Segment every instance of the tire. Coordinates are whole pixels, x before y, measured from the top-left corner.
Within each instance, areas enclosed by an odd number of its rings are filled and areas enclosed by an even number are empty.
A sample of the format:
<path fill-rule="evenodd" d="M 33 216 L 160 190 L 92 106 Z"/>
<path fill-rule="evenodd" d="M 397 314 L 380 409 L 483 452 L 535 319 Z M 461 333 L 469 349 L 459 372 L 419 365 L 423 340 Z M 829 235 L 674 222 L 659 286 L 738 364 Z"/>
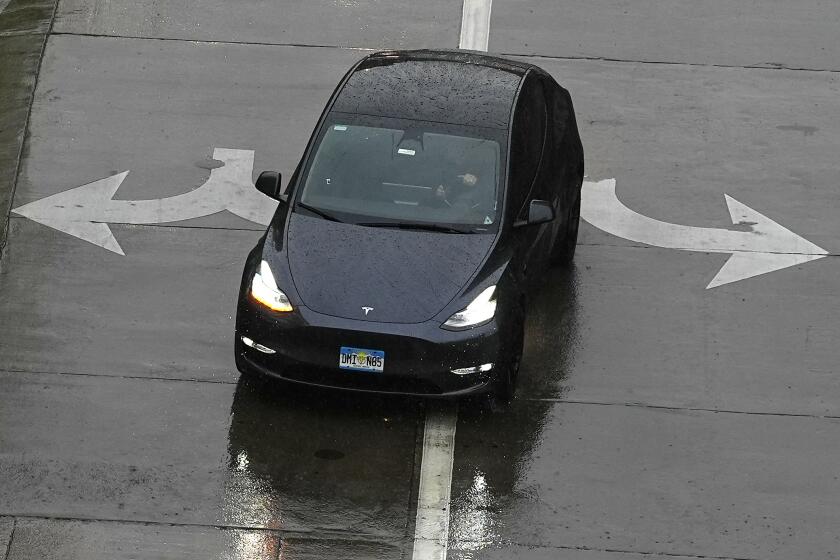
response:
<path fill-rule="evenodd" d="M 524 323 L 519 323 L 513 345 L 509 353 L 510 359 L 504 362 L 499 362 L 501 367 L 496 372 L 496 377 L 490 390 L 485 397 L 482 407 L 490 412 L 496 412 L 506 409 L 514 399 L 518 380 L 524 345 Z"/>
<path fill-rule="evenodd" d="M 552 259 L 555 264 L 567 265 L 571 263 L 574 257 L 576 249 L 580 220 L 581 198 L 580 191 L 578 191 L 572 204 L 569 209 L 569 214 L 567 218 L 565 230 L 562 237 L 558 236 L 553 251 Z"/>

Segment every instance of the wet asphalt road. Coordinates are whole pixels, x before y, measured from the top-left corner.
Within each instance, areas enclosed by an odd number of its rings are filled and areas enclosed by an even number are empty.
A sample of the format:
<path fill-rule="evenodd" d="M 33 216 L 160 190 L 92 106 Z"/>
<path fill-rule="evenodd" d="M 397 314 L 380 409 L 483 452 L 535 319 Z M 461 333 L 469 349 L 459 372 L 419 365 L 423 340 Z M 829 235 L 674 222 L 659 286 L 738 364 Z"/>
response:
<path fill-rule="evenodd" d="M 714 557 L 746 559 L 835 558 L 840 552 L 840 319 L 840 189 L 840 8 L 824 1 L 567 2 L 496 0 L 491 21 L 489 51 L 532 57 L 572 92 L 591 179 L 615 178 L 620 200 L 640 214 L 679 224 L 731 229 L 725 192 L 836 255 L 711 290 L 704 290 L 727 256 L 650 247 L 613 237 L 584 223 L 574 269 L 552 271 L 531 307 L 520 393 L 509 410 L 489 417 L 463 406 L 457 416 L 448 557 L 596 560 Z M 111 225 L 125 257 L 12 214 L 0 264 L 0 552 L 9 560 L 32 558 L 411 558 L 425 406 L 418 401 L 255 387 L 240 380 L 231 359 L 234 300 L 245 255 L 263 228 L 226 212 L 169 225 Z M 208 180 L 214 147 L 255 150 L 255 168 L 291 172 L 325 101 L 343 72 L 370 47 L 457 47 L 462 6 L 457 2 L 174 2 L 9 0 L 0 17 L 0 212 L 130 169 L 117 199 L 157 199 L 190 191 Z"/>

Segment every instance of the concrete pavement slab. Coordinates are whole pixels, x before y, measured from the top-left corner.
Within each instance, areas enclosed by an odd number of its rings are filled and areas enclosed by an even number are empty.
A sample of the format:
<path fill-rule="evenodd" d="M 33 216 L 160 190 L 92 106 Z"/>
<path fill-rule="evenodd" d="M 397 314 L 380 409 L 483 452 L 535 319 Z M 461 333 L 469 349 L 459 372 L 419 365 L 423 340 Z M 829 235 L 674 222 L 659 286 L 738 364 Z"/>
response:
<path fill-rule="evenodd" d="M 281 44 L 322 45 L 369 48 L 417 48 L 421 47 L 454 48 L 458 45 L 461 3 L 446 0 L 382 2 L 375 0 L 296 0 L 279 3 L 260 0 L 233 3 L 222 0 L 179 0 L 161 3 L 139 3 L 128 0 L 70 0 L 62 3 L 57 14 L 56 31 L 64 33 L 170 38 L 193 40 Z"/>
<path fill-rule="evenodd" d="M 0 369 L 195 379 L 235 382 L 238 376 L 233 361 L 233 331 L 236 300 L 244 259 L 261 234 L 253 231 L 159 227 L 115 226 L 114 232 L 131 258 L 119 256 L 28 220 L 14 218 L 0 278 Z"/>
<path fill-rule="evenodd" d="M 667 406 L 791 414 L 840 416 L 840 382 L 837 375 L 837 345 L 840 335 L 835 309 L 840 308 L 840 298 L 836 289 L 838 258 L 833 257 L 712 290 L 702 288 L 721 261 L 721 256 L 646 248 L 587 245 L 579 246 L 572 275 L 552 271 L 545 288 L 531 301 L 519 393 L 523 398 L 561 398 L 596 402 L 641 403 Z"/>
<path fill-rule="evenodd" d="M 256 148 L 255 168 L 280 169 L 288 176 L 296 163 L 318 116 L 335 84 L 359 54 L 341 50 L 204 45 L 175 42 L 60 37 L 51 39 L 44 64 L 16 201 L 17 205 L 126 169 L 132 170 L 116 197 L 124 199 L 146 199 L 181 194 L 206 182 L 214 161 L 209 157 L 215 147 Z M 19 218 L 22 244 L 5 260 L 4 290 L 15 296 L 2 299 L 5 310 L 0 326 L 14 343 L 0 345 L 5 369 L 235 379 L 230 342 L 236 293 L 244 257 L 264 227 L 224 213 L 191 221 L 185 225 L 245 228 L 253 231 L 212 230 L 207 232 L 114 226 L 121 244 L 138 234 L 163 233 L 147 238 L 150 244 L 126 261 L 77 239 Z M 175 303 L 170 299 L 173 287 L 181 292 Z M 13 317 L 25 307 L 23 324 Z M 206 320 L 194 321 L 208 310 Z M 54 302 L 34 301 L 45 296 Z"/>
<path fill-rule="evenodd" d="M 213 148 L 234 148 L 256 150 L 254 169 L 279 169 L 287 179 L 296 165 L 317 119 L 337 82 L 362 53 L 338 49 L 314 49 L 62 36 L 53 36 L 48 43 L 30 125 L 31 132 L 15 201 L 19 205 L 123 171 L 130 171 L 115 197 L 121 199 L 151 199 L 181 194 L 204 184 L 213 165 Z M 191 224 L 263 228 L 247 221 L 220 218 Z"/>
<path fill-rule="evenodd" d="M 240 385 L 47 374 L 0 373 L 0 480 L 0 514 L 272 529 L 301 533 L 371 539 L 392 543 L 403 538 L 408 519 L 418 410 L 401 402 L 323 396 L 311 398 L 304 393 Z"/>
<path fill-rule="evenodd" d="M 533 397 L 558 396 L 588 400 L 822 415 L 838 415 L 836 374 L 838 327 L 831 310 L 837 308 L 836 284 L 838 257 L 831 257 L 709 290 L 703 289 L 727 259 L 723 256 L 641 246 L 583 224 L 575 276 L 566 288 L 534 305 L 542 317 L 530 332 L 531 342 L 549 353 L 526 352 L 522 394 Z M 673 67 L 581 61 L 536 60 L 572 91 L 587 155 L 587 174 L 597 179 L 615 177 L 619 199 L 636 212 L 672 223 L 732 229 L 723 193 L 755 206 L 794 231 L 836 253 L 840 243 L 840 223 L 832 215 L 840 203 L 834 184 L 840 179 L 833 161 L 840 147 L 840 125 L 836 78 L 830 73 Z M 547 310 L 564 310 L 570 295 L 575 297 L 571 320 Z M 554 348 L 564 349 L 558 362 Z"/>
<path fill-rule="evenodd" d="M 840 221 L 834 219 L 833 209 L 840 206 L 840 191 L 834 187 L 840 179 L 834 160 L 840 148 L 840 74 L 818 72 L 754 70 L 540 59 L 527 59 L 547 69 L 572 95 L 586 155 L 586 172 L 592 180 L 615 178 L 617 196 L 626 206 L 646 216 L 671 223 L 708 227 L 733 228 L 724 197 L 724 192 L 773 219 L 789 229 L 833 253 L 840 253 Z M 583 231 L 582 242 L 627 243 L 608 235 L 593 237 L 590 230 Z"/>
<path fill-rule="evenodd" d="M 138 560 L 169 560 L 175 558 L 187 560 L 204 560 L 208 558 L 271 560 L 276 558 L 279 548 L 279 538 L 275 533 L 264 531 L 253 531 L 207 527 L 92 522 L 44 519 L 19 519 L 16 530 L 15 539 L 6 560 L 38 559 L 43 560 L 115 560 L 132 558 Z"/>
<path fill-rule="evenodd" d="M 560 2 L 548 0 L 514 0 L 493 3 L 489 49 L 494 52 L 565 57 L 581 57 L 660 62 L 746 66 L 786 67 L 837 70 L 840 51 L 840 11 L 835 3 L 821 0 L 806 0 L 793 3 L 782 0 L 719 0 L 713 1 L 679 0 L 664 2 L 653 0 L 629 2 L 621 0 L 575 0 Z"/>
<path fill-rule="evenodd" d="M 840 420 L 673 410 L 669 411 L 638 407 L 520 401 L 508 413 L 495 416 L 461 414 L 456 445 L 450 537 L 450 548 L 470 553 L 496 549 L 500 558 L 510 545 L 570 548 L 671 555 L 753 559 L 830 558 L 840 545 L 835 521 L 840 517 L 840 477 L 836 466 L 840 460 Z"/>

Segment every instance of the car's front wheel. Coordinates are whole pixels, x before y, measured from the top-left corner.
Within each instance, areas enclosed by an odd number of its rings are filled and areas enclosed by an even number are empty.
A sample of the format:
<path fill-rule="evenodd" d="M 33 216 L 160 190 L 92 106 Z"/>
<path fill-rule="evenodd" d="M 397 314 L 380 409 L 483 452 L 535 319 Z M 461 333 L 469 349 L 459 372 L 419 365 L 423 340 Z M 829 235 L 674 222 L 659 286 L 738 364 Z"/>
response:
<path fill-rule="evenodd" d="M 568 213 L 565 230 L 562 236 L 557 237 L 553 251 L 552 260 L 557 264 L 568 264 L 572 262 L 576 249 L 580 221 L 581 201 L 581 196 L 580 191 L 578 191 Z"/>
<path fill-rule="evenodd" d="M 519 323 L 512 338 L 512 343 L 498 361 L 496 373 L 491 389 L 485 396 L 483 404 L 489 411 L 494 412 L 505 408 L 512 402 L 516 391 L 524 346 L 524 323 Z"/>

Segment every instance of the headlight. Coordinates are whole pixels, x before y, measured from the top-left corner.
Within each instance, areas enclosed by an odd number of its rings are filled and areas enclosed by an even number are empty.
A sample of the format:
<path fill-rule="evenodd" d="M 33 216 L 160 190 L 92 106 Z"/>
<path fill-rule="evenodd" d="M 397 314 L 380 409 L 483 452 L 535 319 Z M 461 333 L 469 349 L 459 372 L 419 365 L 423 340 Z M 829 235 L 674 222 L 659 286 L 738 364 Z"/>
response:
<path fill-rule="evenodd" d="M 293 308 L 287 296 L 278 287 L 269 266 L 267 262 L 262 260 L 259 271 L 254 274 L 250 293 L 253 298 L 267 307 L 278 312 L 291 312 Z"/>
<path fill-rule="evenodd" d="M 487 288 L 480 293 L 467 307 L 451 316 L 444 324 L 444 328 L 459 329 L 473 327 L 486 322 L 493 318 L 495 313 L 496 307 L 495 291 L 496 285 Z"/>

